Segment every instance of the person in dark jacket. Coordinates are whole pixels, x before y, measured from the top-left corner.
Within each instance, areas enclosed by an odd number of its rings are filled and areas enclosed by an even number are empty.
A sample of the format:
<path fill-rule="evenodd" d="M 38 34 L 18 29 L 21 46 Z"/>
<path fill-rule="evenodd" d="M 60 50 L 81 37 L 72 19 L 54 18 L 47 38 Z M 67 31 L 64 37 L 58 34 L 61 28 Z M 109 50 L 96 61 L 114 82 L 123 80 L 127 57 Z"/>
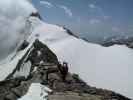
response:
<path fill-rule="evenodd" d="M 59 70 L 61 74 L 62 80 L 65 81 L 66 79 L 66 77 L 68 73 L 68 64 L 65 62 L 63 62 L 63 65 L 59 63 L 58 66 Z"/>

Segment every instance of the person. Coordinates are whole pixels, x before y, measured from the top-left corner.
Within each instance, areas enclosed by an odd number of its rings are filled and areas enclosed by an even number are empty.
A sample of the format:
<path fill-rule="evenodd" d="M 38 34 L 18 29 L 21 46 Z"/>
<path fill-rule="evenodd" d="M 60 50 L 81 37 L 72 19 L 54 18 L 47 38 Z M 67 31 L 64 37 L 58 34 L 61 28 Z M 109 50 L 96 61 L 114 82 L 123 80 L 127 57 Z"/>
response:
<path fill-rule="evenodd" d="M 60 62 L 58 65 L 59 70 L 61 74 L 62 80 L 65 81 L 66 79 L 66 77 L 68 73 L 68 64 L 65 62 L 63 62 L 63 66 Z"/>

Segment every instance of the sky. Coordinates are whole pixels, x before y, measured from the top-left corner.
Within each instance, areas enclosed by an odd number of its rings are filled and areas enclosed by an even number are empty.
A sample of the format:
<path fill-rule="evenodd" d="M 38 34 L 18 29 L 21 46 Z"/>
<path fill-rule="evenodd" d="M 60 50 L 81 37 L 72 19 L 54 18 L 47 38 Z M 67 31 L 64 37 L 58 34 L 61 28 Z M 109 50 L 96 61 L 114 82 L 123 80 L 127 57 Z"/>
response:
<path fill-rule="evenodd" d="M 49 23 L 54 24 L 65 26 L 70 29 L 75 33 L 80 34 L 96 41 L 100 37 L 108 36 L 114 34 L 114 35 L 121 34 L 132 35 L 133 31 L 133 19 L 132 21 L 133 15 L 133 8 L 132 3 L 133 5 L 133 0 L 27 0 L 32 2 L 34 6 L 34 7 L 26 0 L 0 0 L 0 48 L 0 58 L 4 58 L 1 56 L 3 56 L 17 45 L 21 38 L 26 33 L 22 30 L 25 29 L 25 17 L 29 16 L 31 12 L 36 11 L 35 7 L 38 10 L 44 21 Z"/>
<path fill-rule="evenodd" d="M 133 0 L 32 0 L 32 1 L 34 5 L 38 10 L 43 18 L 43 20 L 49 23 L 66 26 L 66 27 L 70 29 L 74 32 L 78 34 L 84 34 L 97 36 L 98 35 L 102 35 L 121 34 L 133 34 L 133 10 Z"/>

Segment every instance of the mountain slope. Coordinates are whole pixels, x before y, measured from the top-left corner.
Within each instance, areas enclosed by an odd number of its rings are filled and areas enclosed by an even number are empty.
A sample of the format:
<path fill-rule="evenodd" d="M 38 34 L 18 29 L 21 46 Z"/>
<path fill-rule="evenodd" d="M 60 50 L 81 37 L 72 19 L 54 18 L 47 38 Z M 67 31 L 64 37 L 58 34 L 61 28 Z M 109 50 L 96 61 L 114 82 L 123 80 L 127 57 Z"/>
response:
<path fill-rule="evenodd" d="M 83 79 L 89 84 L 96 86 L 113 90 L 126 95 L 127 96 L 132 97 L 133 92 L 131 88 L 133 82 L 131 77 L 133 62 L 132 64 L 133 51 L 127 47 L 123 46 L 116 45 L 108 48 L 86 42 L 82 40 L 69 35 L 66 32 L 63 28 L 58 26 L 40 22 L 41 21 L 35 18 L 30 19 L 34 21 L 33 22 L 38 24 L 38 27 L 33 31 L 32 36 L 28 39 L 31 40 L 36 37 L 34 36 L 39 33 L 39 40 L 48 45 L 51 50 L 56 54 L 59 60 L 60 61 L 64 61 L 69 62 L 70 66 L 70 71 L 78 73 L 81 77 Z"/>
<path fill-rule="evenodd" d="M 48 98 L 48 100 L 67 100 L 64 98 L 70 98 L 70 100 L 75 100 L 73 99 L 79 100 L 83 99 L 84 100 L 110 100 L 114 99 L 119 100 L 131 100 L 117 93 L 108 90 L 100 89 L 95 88 L 88 85 L 82 80 L 80 78 L 78 75 L 70 73 L 68 69 L 64 66 L 66 64 L 64 61 L 63 65 L 58 62 L 57 56 L 44 44 L 37 39 L 36 39 L 31 46 L 27 50 L 20 60 L 18 62 L 15 68 L 11 74 L 3 81 L 0 82 L 0 100 L 16 100 L 20 98 L 19 100 L 44 100 Z M 65 74 L 65 78 L 63 77 Z M 48 95 L 48 97 L 44 97 Z M 29 71 L 26 70 L 29 69 Z"/>
<path fill-rule="evenodd" d="M 91 85 L 112 90 L 122 94 L 129 97 L 133 98 L 133 92 L 132 88 L 133 80 L 131 76 L 133 67 L 132 69 L 133 64 L 132 60 L 133 56 L 133 51 L 130 49 L 124 46 L 120 46 L 116 45 L 109 47 L 110 48 L 103 47 L 99 45 L 88 43 L 84 41 L 70 32 L 69 30 L 63 27 L 46 23 L 42 21 L 40 15 L 37 13 L 33 13 L 31 12 L 30 16 L 26 21 L 27 23 L 24 29 L 27 33 L 24 37 L 23 39 L 25 39 L 28 43 L 27 47 L 21 48 L 16 48 L 16 51 L 11 54 L 4 62 L 5 63 L 0 65 L 0 80 L 3 84 L 3 80 L 7 81 L 8 80 L 6 79 L 11 80 L 15 78 L 23 76 L 24 78 L 28 78 L 30 75 L 32 67 L 32 61 L 27 62 L 27 58 L 28 58 L 32 50 L 34 50 L 33 44 L 36 39 L 37 39 L 43 43 L 39 43 L 45 45 L 46 43 L 45 49 L 48 46 L 53 53 L 51 53 L 48 55 L 44 53 L 46 56 L 41 58 L 42 60 L 46 57 L 48 57 L 47 61 L 51 63 L 52 62 L 48 59 L 51 55 L 56 55 L 57 57 L 54 56 L 54 64 L 56 65 L 58 61 L 61 62 L 65 61 L 69 63 L 70 69 L 69 67 L 71 73 L 76 73 L 86 82 Z M 27 86 L 29 87 L 32 83 L 30 79 Z M 17 45 L 21 45 L 21 43 L 25 40 L 23 40 Z M 17 83 L 20 84 L 21 80 Z M 40 55 L 40 52 L 37 53 Z M 33 87 L 34 89 L 34 85 L 33 83 Z M 26 93 L 25 91 L 23 95 Z M 26 91 L 28 91 L 27 88 Z M 40 57 L 39 60 L 40 61 Z"/>
<path fill-rule="evenodd" d="M 63 62 L 64 61 L 68 62 L 70 67 L 70 72 L 79 74 L 81 78 L 89 84 L 102 88 L 104 88 L 112 90 L 132 98 L 133 92 L 131 88 L 133 82 L 131 76 L 133 63 L 132 62 L 133 55 L 133 51 L 130 49 L 124 46 L 120 46 L 116 45 L 108 48 L 100 46 L 95 44 L 91 44 L 86 42 L 81 39 L 72 36 L 68 34 L 66 30 L 62 27 L 45 23 L 41 21 L 38 17 L 34 16 L 30 16 L 29 20 L 31 24 L 32 28 L 32 33 L 30 36 L 26 37 L 27 41 L 30 43 L 28 47 L 27 48 L 23 50 L 18 52 L 13 60 L 9 60 L 12 58 L 10 56 L 10 58 L 6 64 L 2 65 L 1 66 L 1 72 L 0 79 L 1 81 L 5 79 L 15 68 L 18 62 L 23 56 L 31 46 L 32 44 L 35 40 L 37 38 L 42 42 L 48 46 L 57 56 L 59 61 Z M 30 67 L 29 69 L 22 69 L 20 73 L 18 72 L 15 76 L 21 75 L 25 74 L 25 70 L 27 71 L 27 76 L 29 75 L 28 71 L 29 73 Z M 29 61 L 25 66 L 31 65 Z"/>

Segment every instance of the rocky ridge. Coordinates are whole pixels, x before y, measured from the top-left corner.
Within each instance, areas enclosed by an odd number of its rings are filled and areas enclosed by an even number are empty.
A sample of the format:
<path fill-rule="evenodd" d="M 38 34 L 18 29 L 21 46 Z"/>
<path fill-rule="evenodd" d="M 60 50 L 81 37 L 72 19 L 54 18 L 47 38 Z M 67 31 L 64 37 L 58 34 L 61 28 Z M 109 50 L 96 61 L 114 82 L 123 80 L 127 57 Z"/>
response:
<path fill-rule="evenodd" d="M 31 46 L 19 61 L 16 67 L 13 72 L 9 75 L 8 76 L 5 80 L 0 82 L 0 100 L 16 100 L 19 98 L 20 98 L 26 94 L 29 88 L 32 83 L 39 83 L 46 86 L 52 90 L 53 91 L 47 94 L 49 94 L 47 98 L 49 100 L 75 100 L 132 100 L 112 91 L 107 90 L 103 89 L 97 89 L 96 87 L 92 87 L 86 84 L 77 74 L 73 74 L 68 71 L 69 67 L 65 61 L 62 65 L 59 61 L 58 62 L 57 56 L 44 44 L 37 39 L 36 39 L 32 46 Z M 23 74 L 21 74 L 22 69 L 25 67 L 25 63 L 26 65 L 29 64 L 26 67 L 30 68 L 29 74 L 28 72 Z M 19 51 L 20 51 L 26 48 L 28 44 L 26 41 L 26 43 L 27 44 L 25 47 L 24 43 L 20 46 Z M 64 69 L 64 64 L 67 65 L 67 69 L 66 66 Z"/>
<path fill-rule="evenodd" d="M 125 45 L 130 48 L 133 48 L 133 36 L 126 37 L 126 36 L 121 37 L 119 36 L 120 37 L 115 36 L 117 37 L 112 37 L 106 38 L 103 42 L 102 44 L 101 42 L 101 45 L 107 47 L 115 45 L 115 44 L 120 45 Z"/>

